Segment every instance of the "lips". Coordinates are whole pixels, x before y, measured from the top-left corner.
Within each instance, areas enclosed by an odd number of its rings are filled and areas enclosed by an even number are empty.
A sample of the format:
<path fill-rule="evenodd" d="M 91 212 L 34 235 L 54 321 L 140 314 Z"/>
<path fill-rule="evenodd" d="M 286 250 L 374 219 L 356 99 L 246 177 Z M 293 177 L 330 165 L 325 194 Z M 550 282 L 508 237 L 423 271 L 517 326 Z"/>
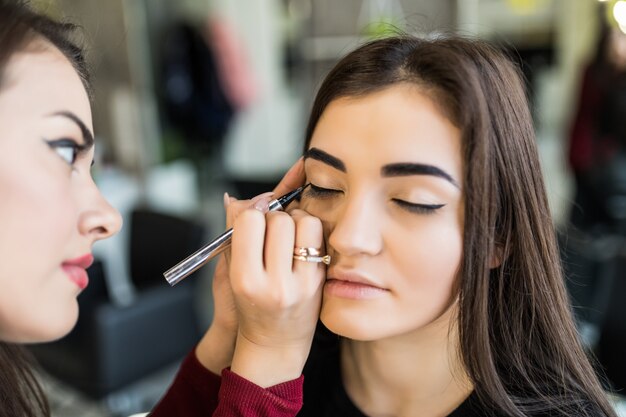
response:
<path fill-rule="evenodd" d="M 350 272 L 335 270 L 329 272 L 327 280 L 324 289 L 326 295 L 359 300 L 378 298 L 388 294 L 389 290 L 360 274 L 355 272 Z"/>
<path fill-rule="evenodd" d="M 87 254 L 80 257 L 62 262 L 62 268 L 72 282 L 74 282 L 81 290 L 87 287 L 88 283 L 88 275 L 86 271 L 92 264 L 94 260 L 93 255 Z"/>

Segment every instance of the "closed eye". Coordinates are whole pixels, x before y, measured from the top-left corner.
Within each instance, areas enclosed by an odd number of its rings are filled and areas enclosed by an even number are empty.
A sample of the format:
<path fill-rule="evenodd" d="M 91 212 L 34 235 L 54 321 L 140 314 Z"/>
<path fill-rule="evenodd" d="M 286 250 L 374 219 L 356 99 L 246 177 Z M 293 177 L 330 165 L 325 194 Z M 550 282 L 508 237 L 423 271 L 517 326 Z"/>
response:
<path fill-rule="evenodd" d="M 343 192 L 341 190 L 331 189 L 320 187 L 310 183 L 310 186 L 306 192 L 306 195 L 312 197 L 312 198 L 323 199 L 331 198 L 338 195 Z"/>
<path fill-rule="evenodd" d="M 433 214 L 437 210 L 445 206 L 445 204 L 424 204 L 412 203 L 402 200 L 393 198 L 392 201 L 396 204 L 403 209 L 413 213 L 422 214 Z"/>

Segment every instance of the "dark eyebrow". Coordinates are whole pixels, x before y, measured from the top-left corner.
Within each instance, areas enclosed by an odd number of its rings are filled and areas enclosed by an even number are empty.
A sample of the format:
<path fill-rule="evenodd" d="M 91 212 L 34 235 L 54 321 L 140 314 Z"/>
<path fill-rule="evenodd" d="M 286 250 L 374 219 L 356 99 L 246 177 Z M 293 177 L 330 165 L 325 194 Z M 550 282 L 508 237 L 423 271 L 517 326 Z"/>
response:
<path fill-rule="evenodd" d="M 381 168 L 381 176 L 388 177 L 418 175 L 429 175 L 439 177 L 445 179 L 456 187 L 460 188 L 457 182 L 454 178 L 443 170 L 435 166 L 417 163 L 395 163 L 386 165 Z"/>
<path fill-rule="evenodd" d="M 386 165 L 381 168 L 381 176 L 386 177 L 406 176 L 415 175 L 429 175 L 439 177 L 446 180 L 459 189 L 460 187 L 453 177 L 443 170 L 435 166 L 418 163 L 394 163 Z M 334 168 L 343 172 L 347 172 L 344 162 L 322 150 L 317 148 L 311 148 L 304 153 L 304 159 L 310 158 L 320 161 Z"/>
<path fill-rule="evenodd" d="M 346 172 L 346 168 L 344 162 L 337 158 L 317 148 L 309 148 L 304 154 L 304 159 L 311 158 L 322 162 L 342 172 Z"/>
<path fill-rule="evenodd" d="M 93 135 L 82 120 L 77 116 L 73 113 L 69 111 L 60 111 L 52 114 L 52 116 L 61 116 L 67 118 L 71 120 L 76 124 L 77 124 L 81 131 L 83 136 L 84 142 L 84 146 L 86 149 L 92 147 L 94 143 L 94 139 Z"/>

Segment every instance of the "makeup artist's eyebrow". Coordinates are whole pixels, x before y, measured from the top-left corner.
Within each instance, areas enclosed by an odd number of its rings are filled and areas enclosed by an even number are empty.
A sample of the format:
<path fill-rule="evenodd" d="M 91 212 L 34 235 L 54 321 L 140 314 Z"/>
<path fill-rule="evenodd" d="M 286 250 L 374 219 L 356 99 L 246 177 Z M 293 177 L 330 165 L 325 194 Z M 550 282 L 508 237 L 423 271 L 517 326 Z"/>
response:
<path fill-rule="evenodd" d="M 317 148 L 310 148 L 304 153 L 304 157 L 305 161 L 308 158 L 314 159 L 324 163 L 342 172 L 346 172 L 346 168 L 344 162 L 337 158 Z"/>
<path fill-rule="evenodd" d="M 71 120 L 79 127 L 82 133 L 85 144 L 84 142 L 85 149 L 91 147 L 94 143 L 94 139 L 93 135 L 82 120 L 77 116 L 73 113 L 69 111 L 59 111 L 50 115 L 53 116 L 61 116 Z"/>
<path fill-rule="evenodd" d="M 456 187 L 460 188 L 458 184 L 451 175 L 450 175 L 443 170 L 435 166 L 417 163 L 394 163 L 386 165 L 381 168 L 381 176 L 386 177 L 406 176 L 415 175 L 429 175 L 439 177 L 445 179 Z"/>

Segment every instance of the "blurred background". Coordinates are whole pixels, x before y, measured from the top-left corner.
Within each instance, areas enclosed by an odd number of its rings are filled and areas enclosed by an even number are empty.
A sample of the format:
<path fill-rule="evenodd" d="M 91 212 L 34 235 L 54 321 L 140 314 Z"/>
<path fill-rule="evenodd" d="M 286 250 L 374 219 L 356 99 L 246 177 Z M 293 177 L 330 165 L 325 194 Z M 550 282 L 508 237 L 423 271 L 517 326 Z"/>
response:
<path fill-rule="evenodd" d="M 124 231 L 114 238 L 96 245 L 90 286 L 80 297 L 81 317 L 75 331 L 59 342 L 31 347 L 42 365 L 41 378 L 50 394 L 56 417 L 123 416 L 150 409 L 168 386 L 182 357 L 190 350 L 211 320 L 211 264 L 172 289 L 164 281 L 161 273 L 223 230 L 223 192 L 245 199 L 271 188 L 300 154 L 308 110 L 321 79 L 338 58 L 362 42 L 393 27 L 425 36 L 454 32 L 486 38 L 505 48 L 524 69 L 553 217 L 559 234 L 564 268 L 581 335 L 591 354 L 597 356 L 609 390 L 626 390 L 626 222 L 626 76 L 626 1 L 570 0 L 80 0 L 34 0 L 38 8 L 82 25 L 95 87 L 94 122 L 97 139 L 96 180 L 106 196 L 125 218 Z"/>

